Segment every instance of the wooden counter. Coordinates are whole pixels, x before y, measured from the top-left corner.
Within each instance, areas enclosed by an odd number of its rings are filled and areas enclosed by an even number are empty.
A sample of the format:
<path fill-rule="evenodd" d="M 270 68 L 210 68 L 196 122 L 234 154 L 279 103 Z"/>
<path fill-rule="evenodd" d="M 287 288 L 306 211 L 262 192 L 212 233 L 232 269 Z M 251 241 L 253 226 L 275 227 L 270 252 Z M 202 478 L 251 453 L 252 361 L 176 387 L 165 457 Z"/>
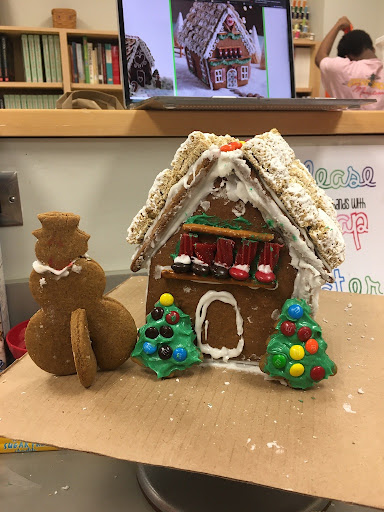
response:
<path fill-rule="evenodd" d="M 228 133 L 235 136 L 252 136 L 275 127 L 284 135 L 329 135 L 352 134 L 384 134 L 384 111 L 349 111 L 327 112 L 299 111 L 210 111 L 103 111 L 81 110 L 0 110 L 0 137 L 184 137 L 194 130 L 223 134 Z"/>

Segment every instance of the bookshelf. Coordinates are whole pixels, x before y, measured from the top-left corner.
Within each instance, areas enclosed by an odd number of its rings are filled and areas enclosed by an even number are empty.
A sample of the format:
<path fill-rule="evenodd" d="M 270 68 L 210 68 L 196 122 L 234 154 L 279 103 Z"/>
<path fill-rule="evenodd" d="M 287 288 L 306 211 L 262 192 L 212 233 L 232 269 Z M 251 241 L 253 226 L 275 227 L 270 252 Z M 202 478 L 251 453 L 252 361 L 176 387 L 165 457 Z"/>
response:
<path fill-rule="evenodd" d="M 300 38 L 298 39 L 293 39 L 294 53 L 294 61 L 296 85 L 296 92 L 297 96 L 320 97 L 320 72 L 315 63 L 315 57 L 319 45 L 316 41 L 304 38 Z"/>
<path fill-rule="evenodd" d="M 62 94 L 68 92 L 79 90 L 94 90 L 101 91 L 115 95 L 121 102 L 123 99 L 122 86 L 115 84 L 97 84 L 75 83 L 72 80 L 71 66 L 68 47 L 73 42 L 80 42 L 83 36 L 86 36 L 90 42 L 101 41 L 109 42 L 114 44 L 118 44 L 118 33 L 114 31 L 102 31 L 74 29 L 44 28 L 39 28 L 20 26 L 0 26 L 0 35 L 5 35 L 10 39 L 13 47 L 15 74 L 15 81 L 11 82 L 0 82 L 0 95 L 7 94 Z M 21 38 L 22 34 L 55 35 L 59 37 L 62 77 L 62 82 L 25 82 L 22 46 Z"/>

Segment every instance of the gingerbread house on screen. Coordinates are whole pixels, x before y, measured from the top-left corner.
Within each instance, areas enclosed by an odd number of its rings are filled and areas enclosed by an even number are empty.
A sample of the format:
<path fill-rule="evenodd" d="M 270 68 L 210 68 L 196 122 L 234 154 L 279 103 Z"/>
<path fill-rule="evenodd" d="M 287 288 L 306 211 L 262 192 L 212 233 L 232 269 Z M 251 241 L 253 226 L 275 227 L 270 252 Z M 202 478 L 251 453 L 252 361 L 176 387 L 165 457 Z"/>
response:
<path fill-rule="evenodd" d="M 184 46 L 189 70 L 210 88 L 216 90 L 222 88 L 234 89 L 247 84 L 250 78 L 251 70 L 251 60 L 257 51 L 254 43 L 239 15 L 231 4 L 220 3 L 194 2 L 186 18 L 182 29 L 178 36 L 178 42 Z"/>
<path fill-rule="evenodd" d="M 127 241 L 138 245 L 131 267 L 134 272 L 149 265 L 149 278 L 147 298 L 147 313 L 163 292 L 171 292 L 176 304 L 191 317 L 196 332 L 198 344 L 203 353 L 226 361 L 230 358 L 257 360 L 265 351 L 266 341 L 272 331 L 285 300 L 292 297 L 304 299 L 316 311 L 318 293 L 322 284 L 332 280 L 331 270 L 344 261 L 344 244 L 332 202 L 316 184 L 306 168 L 295 156 L 293 151 L 275 129 L 243 143 L 231 137 L 193 132 L 177 151 L 170 169 L 163 170 L 156 178 L 145 205 L 136 216 L 129 227 Z"/>
<path fill-rule="evenodd" d="M 126 35 L 125 41 L 126 43 L 127 68 L 129 81 L 134 90 L 139 86 L 144 87 L 151 84 L 152 78 L 152 70 L 155 64 L 154 59 L 146 43 L 139 37 Z"/>

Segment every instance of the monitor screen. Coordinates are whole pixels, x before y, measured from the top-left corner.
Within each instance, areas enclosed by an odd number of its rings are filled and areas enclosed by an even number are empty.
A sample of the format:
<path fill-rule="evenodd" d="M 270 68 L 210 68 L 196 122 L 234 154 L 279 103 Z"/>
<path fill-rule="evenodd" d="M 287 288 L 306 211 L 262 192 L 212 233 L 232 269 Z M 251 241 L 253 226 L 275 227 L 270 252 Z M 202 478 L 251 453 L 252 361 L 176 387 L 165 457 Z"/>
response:
<path fill-rule="evenodd" d="M 168 0 L 118 0 L 123 71 L 126 99 L 130 101 L 139 101 L 155 96 L 211 97 L 216 96 L 243 97 L 286 98 L 294 97 L 294 85 L 292 59 L 292 45 L 290 19 L 290 9 L 288 0 L 257 0 L 222 2 L 218 1 Z"/>

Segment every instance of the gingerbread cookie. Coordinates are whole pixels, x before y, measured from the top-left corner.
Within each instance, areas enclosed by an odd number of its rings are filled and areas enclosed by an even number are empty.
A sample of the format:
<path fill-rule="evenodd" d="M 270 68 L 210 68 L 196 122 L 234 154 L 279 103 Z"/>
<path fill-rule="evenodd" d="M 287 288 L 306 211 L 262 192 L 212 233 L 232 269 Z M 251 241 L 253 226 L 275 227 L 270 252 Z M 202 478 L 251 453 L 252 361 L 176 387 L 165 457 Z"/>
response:
<path fill-rule="evenodd" d="M 42 228 L 32 233 L 37 238 L 36 249 L 37 260 L 33 264 L 33 269 L 29 281 L 31 293 L 42 308 L 31 318 L 26 331 L 26 346 L 32 360 L 43 370 L 58 375 L 69 375 L 77 372 L 72 352 L 71 335 L 71 314 L 78 309 L 85 310 L 92 347 L 98 366 L 101 370 L 114 370 L 127 360 L 135 344 L 137 331 L 133 318 L 123 305 L 111 298 L 103 296 L 106 280 L 102 267 L 87 255 L 89 235 L 78 229 L 80 217 L 71 213 L 52 212 L 38 215 Z"/>
<path fill-rule="evenodd" d="M 77 374 L 82 385 L 87 388 L 91 386 L 95 378 L 97 370 L 97 363 L 95 355 L 92 349 L 89 333 L 86 312 L 84 309 L 79 309 L 71 313 L 71 338 L 72 350 Z"/>

